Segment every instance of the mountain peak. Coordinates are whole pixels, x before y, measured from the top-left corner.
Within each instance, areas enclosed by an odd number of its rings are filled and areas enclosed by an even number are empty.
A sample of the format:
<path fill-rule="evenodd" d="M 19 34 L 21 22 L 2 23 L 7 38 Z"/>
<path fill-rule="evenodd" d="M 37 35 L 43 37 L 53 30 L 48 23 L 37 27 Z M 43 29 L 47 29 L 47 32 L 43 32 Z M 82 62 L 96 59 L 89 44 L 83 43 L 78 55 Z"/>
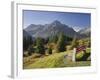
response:
<path fill-rule="evenodd" d="M 61 22 L 57 20 L 56 20 L 51 23 L 53 24 L 61 24 Z"/>

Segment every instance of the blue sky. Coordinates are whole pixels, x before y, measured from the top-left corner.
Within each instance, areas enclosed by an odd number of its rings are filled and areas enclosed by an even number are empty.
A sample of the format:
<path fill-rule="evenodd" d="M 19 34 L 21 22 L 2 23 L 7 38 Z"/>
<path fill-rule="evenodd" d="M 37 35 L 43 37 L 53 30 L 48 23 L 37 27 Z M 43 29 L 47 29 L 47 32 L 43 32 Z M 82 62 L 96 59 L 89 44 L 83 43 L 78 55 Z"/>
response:
<path fill-rule="evenodd" d="M 60 21 L 62 23 L 70 26 L 71 27 L 75 28 L 76 29 L 80 29 L 86 27 L 90 27 L 91 25 L 91 14 L 89 13 L 76 13 L 72 12 L 74 13 L 68 12 L 60 12 L 46 11 L 41 11 L 27 10 L 23 10 L 23 20 L 24 24 L 23 22 L 24 29 L 25 28 L 31 24 L 46 24 L 51 23 L 56 20 Z"/>

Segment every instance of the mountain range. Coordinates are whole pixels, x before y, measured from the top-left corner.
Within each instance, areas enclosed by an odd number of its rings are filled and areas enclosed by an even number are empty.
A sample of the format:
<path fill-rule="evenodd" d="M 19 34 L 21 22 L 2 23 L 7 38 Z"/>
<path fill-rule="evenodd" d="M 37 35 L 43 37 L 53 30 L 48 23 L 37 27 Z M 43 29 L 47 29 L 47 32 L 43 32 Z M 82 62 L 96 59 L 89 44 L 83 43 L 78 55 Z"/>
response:
<path fill-rule="evenodd" d="M 88 27 L 86 28 L 85 28 L 81 30 L 77 33 L 82 34 L 83 34 L 87 36 L 87 37 L 91 35 L 91 29 L 92 28 Z"/>
<path fill-rule="evenodd" d="M 59 21 L 56 20 L 52 22 L 53 23 L 43 25 L 39 25 L 31 24 L 26 28 L 25 27 L 23 35 L 26 36 L 27 35 L 28 37 L 28 35 L 33 37 L 34 38 L 38 37 L 45 38 L 52 36 L 59 35 L 61 33 L 62 33 L 67 36 L 72 37 L 76 36 L 78 38 L 82 38 L 91 36 L 90 35 L 90 27 L 85 28 L 77 32 L 71 27 L 70 27 L 67 25 L 63 24 Z"/>

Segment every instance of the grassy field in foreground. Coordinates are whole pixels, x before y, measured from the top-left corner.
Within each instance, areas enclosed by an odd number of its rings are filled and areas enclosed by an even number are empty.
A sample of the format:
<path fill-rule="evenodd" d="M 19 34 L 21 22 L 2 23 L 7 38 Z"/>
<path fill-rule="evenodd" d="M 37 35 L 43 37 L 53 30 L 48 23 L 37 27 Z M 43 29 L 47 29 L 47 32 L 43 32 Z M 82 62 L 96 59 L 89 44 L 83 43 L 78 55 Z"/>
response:
<path fill-rule="evenodd" d="M 47 56 L 42 57 L 38 58 L 34 58 L 36 59 L 33 63 L 26 65 L 23 66 L 24 69 L 28 69 L 41 68 L 51 68 L 64 67 L 71 67 L 84 66 L 90 66 L 91 64 L 91 62 L 89 61 L 82 61 L 72 62 L 68 62 L 67 59 L 64 59 L 64 55 L 65 56 L 67 52 L 65 51 L 66 52 L 62 52 L 58 54 L 58 53 Z"/>

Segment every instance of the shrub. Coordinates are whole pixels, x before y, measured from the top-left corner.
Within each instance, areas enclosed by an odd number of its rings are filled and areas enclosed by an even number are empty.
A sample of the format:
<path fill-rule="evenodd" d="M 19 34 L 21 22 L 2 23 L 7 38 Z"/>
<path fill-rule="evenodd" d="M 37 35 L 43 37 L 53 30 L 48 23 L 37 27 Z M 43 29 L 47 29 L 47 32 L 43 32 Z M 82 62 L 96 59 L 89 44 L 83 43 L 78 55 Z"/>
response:
<path fill-rule="evenodd" d="M 91 48 L 86 48 L 86 53 L 89 54 L 91 53 Z"/>
<path fill-rule="evenodd" d="M 80 51 L 80 52 L 76 54 L 76 60 L 82 60 L 83 57 L 85 53 L 83 52 L 85 51 Z"/>
<path fill-rule="evenodd" d="M 90 47 L 91 46 L 91 42 L 90 38 L 86 38 L 88 39 L 84 39 L 84 44 L 86 47 Z"/>
<path fill-rule="evenodd" d="M 91 58 L 91 54 L 90 56 L 91 50 L 90 48 L 85 48 L 87 49 L 76 54 L 76 60 L 80 61 L 84 61 L 92 59 Z"/>
<path fill-rule="evenodd" d="M 78 42 L 78 46 L 83 46 L 84 45 L 84 41 L 83 40 L 79 40 Z"/>
<path fill-rule="evenodd" d="M 85 60 L 90 60 L 91 56 L 90 52 L 91 54 L 91 49 L 90 48 L 86 48 L 85 53 L 82 60 L 87 61 Z M 90 55 L 90 59 L 89 57 Z"/>

